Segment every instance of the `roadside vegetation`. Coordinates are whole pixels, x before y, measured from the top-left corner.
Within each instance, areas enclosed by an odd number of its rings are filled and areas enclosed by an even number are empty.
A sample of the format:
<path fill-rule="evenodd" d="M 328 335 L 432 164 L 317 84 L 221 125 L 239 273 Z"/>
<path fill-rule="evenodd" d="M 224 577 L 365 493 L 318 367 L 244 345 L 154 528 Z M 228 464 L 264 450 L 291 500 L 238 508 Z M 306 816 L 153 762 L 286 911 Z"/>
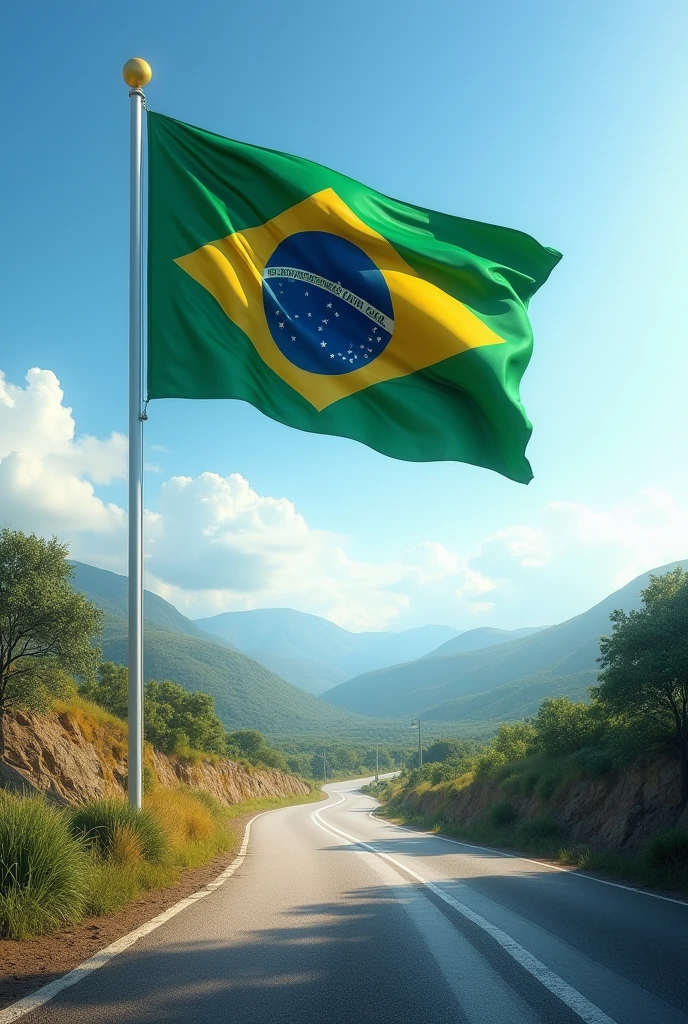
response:
<path fill-rule="evenodd" d="M 0 938 L 22 939 L 76 923 L 86 917 L 111 914 L 130 904 L 146 892 L 175 885 L 184 869 L 201 866 L 215 856 L 235 849 L 240 837 L 231 829 L 231 821 L 238 816 L 322 798 L 316 790 L 309 796 L 257 799 L 226 807 L 207 791 L 156 789 L 147 797 L 145 810 L 139 812 L 121 799 L 102 799 L 77 808 L 60 808 L 41 797 L 22 797 L 0 791 Z"/>
<path fill-rule="evenodd" d="M 688 804 L 688 575 L 679 568 L 653 578 L 642 594 L 643 608 L 629 613 L 613 611 L 611 636 L 601 638 L 598 684 L 590 689 L 590 701 L 575 702 L 565 697 L 544 699 L 533 719 L 501 725 L 493 738 L 471 750 L 461 749 L 456 740 L 437 743 L 425 750 L 423 768 L 405 769 L 400 778 L 368 789 L 383 801 L 384 814 L 473 842 L 522 850 L 581 868 L 605 870 L 647 884 L 688 890 L 688 828 L 672 827 L 651 837 L 642 849 L 626 852 L 596 850 L 571 844 L 557 812 L 557 802 L 577 780 L 601 778 L 664 755 L 676 763 L 679 796 L 673 813 L 676 823 Z M 492 800 L 481 818 L 462 823 L 452 811 L 461 795 L 480 782 L 491 784 Z M 523 810 L 529 804 L 552 812 L 529 817 Z"/>

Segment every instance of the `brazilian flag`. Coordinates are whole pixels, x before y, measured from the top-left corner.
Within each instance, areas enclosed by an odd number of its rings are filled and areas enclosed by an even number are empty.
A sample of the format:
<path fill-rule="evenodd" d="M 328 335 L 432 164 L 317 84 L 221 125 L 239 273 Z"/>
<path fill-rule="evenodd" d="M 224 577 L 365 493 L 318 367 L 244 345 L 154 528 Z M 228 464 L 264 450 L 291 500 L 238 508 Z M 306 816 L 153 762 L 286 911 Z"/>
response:
<path fill-rule="evenodd" d="M 524 233 L 438 213 L 393 200 L 341 174 L 304 159 L 227 139 L 159 114 L 149 112 L 148 398 L 232 398 L 245 400 L 275 420 L 303 430 L 353 438 L 389 456 L 408 461 L 454 460 L 486 467 L 525 484 L 533 477 L 524 452 L 532 429 L 519 399 L 519 385 L 533 348 L 526 304 L 562 257 Z"/>

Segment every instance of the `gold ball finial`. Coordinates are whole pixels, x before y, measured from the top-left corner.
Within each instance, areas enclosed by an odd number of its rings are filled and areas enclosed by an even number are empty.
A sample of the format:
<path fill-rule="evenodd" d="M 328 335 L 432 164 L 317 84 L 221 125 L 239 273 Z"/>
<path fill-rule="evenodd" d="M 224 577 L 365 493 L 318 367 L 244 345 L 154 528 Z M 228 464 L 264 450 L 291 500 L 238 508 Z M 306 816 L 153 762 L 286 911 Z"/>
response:
<path fill-rule="evenodd" d="M 122 73 L 125 83 L 131 88 L 140 88 L 148 84 L 152 77 L 152 70 L 147 62 L 141 58 L 136 57 L 128 60 L 124 65 Z"/>

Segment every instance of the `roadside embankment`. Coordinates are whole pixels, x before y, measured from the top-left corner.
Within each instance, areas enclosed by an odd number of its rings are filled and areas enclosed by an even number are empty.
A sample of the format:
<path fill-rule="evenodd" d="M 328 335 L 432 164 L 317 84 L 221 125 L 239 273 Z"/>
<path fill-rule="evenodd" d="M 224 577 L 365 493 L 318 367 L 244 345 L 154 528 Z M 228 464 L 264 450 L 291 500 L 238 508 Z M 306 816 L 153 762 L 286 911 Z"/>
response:
<path fill-rule="evenodd" d="M 54 711 L 41 715 L 19 712 L 6 718 L 6 769 L 0 768 L 0 783 L 15 790 L 41 793 L 58 802 L 77 804 L 108 797 L 123 796 L 126 790 L 126 772 L 127 737 L 124 723 L 96 706 L 77 699 L 68 705 L 58 705 Z M 192 758 L 161 754 L 147 744 L 145 754 L 147 776 L 153 783 L 165 788 L 173 788 L 182 785 L 211 792 L 222 804 L 228 806 L 263 797 L 288 797 L 308 794 L 310 790 L 305 782 L 275 769 L 259 768 L 211 755 L 198 755 Z"/>
<path fill-rule="evenodd" d="M 236 818 L 323 797 L 304 781 L 280 771 L 212 755 L 189 752 L 186 756 L 163 755 L 146 745 L 143 810 L 135 810 L 126 800 L 126 725 L 98 707 L 77 698 L 45 715 L 17 713 L 6 724 L 6 762 L 0 765 L 0 938 L 23 939 L 83 925 L 84 920 L 116 914 L 156 891 L 165 892 L 181 885 L 186 874 L 211 862 L 228 861 L 239 840 L 235 824 Z"/>
<path fill-rule="evenodd" d="M 665 754 L 641 759 L 625 770 L 612 771 L 593 777 L 563 777 L 553 786 L 550 778 L 535 771 L 510 775 L 505 768 L 486 778 L 475 778 L 472 773 L 433 785 L 426 781 L 414 784 L 413 777 L 386 784 L 378 795 L 383 804 L 382 813 L 394 819 L 488 845 L 522 850 L 583 868 L 606 870 L 649 884 L 688 890 L 688 809 L 682 805 L 679 767 L 675 758 Z"/>

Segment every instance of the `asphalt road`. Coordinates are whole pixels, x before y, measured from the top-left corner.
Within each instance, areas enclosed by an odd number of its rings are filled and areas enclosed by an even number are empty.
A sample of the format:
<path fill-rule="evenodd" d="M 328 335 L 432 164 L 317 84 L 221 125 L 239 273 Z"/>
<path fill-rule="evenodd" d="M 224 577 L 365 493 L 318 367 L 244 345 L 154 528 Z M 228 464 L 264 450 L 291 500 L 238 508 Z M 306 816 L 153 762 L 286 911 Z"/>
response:
<path fill-rule="evenodd" d="M 688 906 L 560 871 L 526 859 L 515 858 L 394 827 L 369 815 L 376 802 L 358 792 L 358 783 L 332 784 L 328 803 L 283 809 L 259 817 L 253 826 L 246 859 L 234 875 L 208 897 L 185 910 L 51 1002 L 23 1018 L 33 1024 L 89 1024 L 231 1022 L 235 1024 L 465 1024 L 688 1024 Z"/>

